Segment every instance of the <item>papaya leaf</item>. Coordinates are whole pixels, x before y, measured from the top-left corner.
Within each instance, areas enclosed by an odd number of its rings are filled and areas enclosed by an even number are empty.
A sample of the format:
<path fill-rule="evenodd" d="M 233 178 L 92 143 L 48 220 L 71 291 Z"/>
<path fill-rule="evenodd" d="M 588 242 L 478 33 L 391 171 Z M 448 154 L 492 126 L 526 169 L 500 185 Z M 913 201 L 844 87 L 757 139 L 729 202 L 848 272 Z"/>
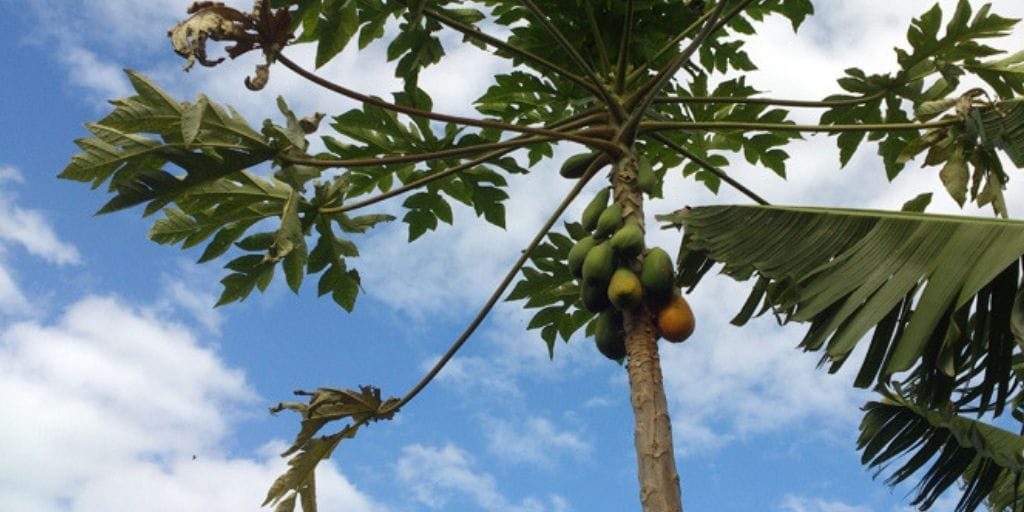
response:
<path fill-rule="evenodd" d="M 962 207 L 965 203 L 968 190 L 968 184 L 970 180 L 970 175 L 963 149 L 958 147 L 952 153 L 942 169 L 939 175 L 942 182 L 953 199 Z"/>
<path fill-rule="evenodd" d="M 320 388 L 313 392 L 297 391 L 297 395 L 309 397 L 307 403 L 281 403 L 271 409 L 272 414 L 289 409 L 302 415 L 301 428 L 295 440 L 283 456 L 290 456 L 288 470 L 271 485 L 263 505 L 278 504 L 291 498 L 293 503 L 295 494 L 302 498 L 304 508 L 308 500 L 315 500 L 314 470 L 321 461 L 331 457 L 334 450 L 342 440 L 354 438 L 360 427 L 370 422 L 390 420 L 395 412 L 390 409 L 397 401 L 394 397 L 382 401 L 380 389 L 370 386 L 363 386 L 358 390 Z M 322 428 L 332 421 L 352 420 L 338 432 L 320 437 L 315 437 Z"/>
<path fill-rule="evenodd" d="M 324 17 L 318 22 L 317 29 L 319 34 L 315 65 L 319 68 L 332 59 L 346 47 L 349 41 L 356 33 L 359 27 L 359 17 L 357 9 L 358 2 L 354 0 L 325 0 L 322 12 Z"/>
<path fill-rule="evenodd" d="M 900 211 L 923 213 L 930 204 L 932 200 L 932 192 L 920 194 L 914 198 L 904 203 Z"/>
<path fill-rule="evenodd" d="M 506 297 L 506 301 L 525 300 L 526 309 L 540 309 L 534 315 L 528 325 L 528 329 L 539 329 L 549 352 L 549 356 L 553 357 L 555 343 L 558 337 L 567 342 L 569 338 L 593 317 L 592 313 L 583 308 L 578 287 L 568 269 L 565 260 L 574 242 L 569 236 L 555 232 L 551 232 L 544 243 L 537 247 L 530 255 L 531 266 L 524 266 L 522 271 L 523 277 Z"/>
<path fill-rule="evenodd" d="M 360 282 L 359 274 L 356 270 L 348 268 L 346 258 L 359 256 L 358 248 L 353 242 L 336 236 L 329 221 L 321 218 L 316 223 L 316 229 L 319 235 L 317 243 L 308 258 L 306 272 L 311 275 L 323 271 L 318 282 L 317 292 L 319 296 L 330 294 L 332 299 L 340 306 L 348 311 L 353 311 L 359 290 Z"/>
<path fill-rule="evenodd" d="M 115 109 L 101 121 L 87 125 L 94 136 L 76 141 L 83 151 L 73 156 L 71 162 L 59 176 L 66 179 L 90 182 L 96 187 L 108 181 L 114 196 L 98 213 L 105 213 L 147 203 L 146 214 L 150 214 L 183 197 L 193 190 L 228 179 L 249 168 L 271 159 L 276 151 L 264 138 L 249 127 L 246 120 L 201 96 L 195 105 L 176 101 L 150 80 L 135 72 L 128 70 L 128 76 L 138 95 L 113 102 Z M 174 165 L 186 171 L 185 176 L 177 176 L 163 169 L 166 165 Z M 144 134 L 157 134 L 159 138 L 148 137 Z"/>

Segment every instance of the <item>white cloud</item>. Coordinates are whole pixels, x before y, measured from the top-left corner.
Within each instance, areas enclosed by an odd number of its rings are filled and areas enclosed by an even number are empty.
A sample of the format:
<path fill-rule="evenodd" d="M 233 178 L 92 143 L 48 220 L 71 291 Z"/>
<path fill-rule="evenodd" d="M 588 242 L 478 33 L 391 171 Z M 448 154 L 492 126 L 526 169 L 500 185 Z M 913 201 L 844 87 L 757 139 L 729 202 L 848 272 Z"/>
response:
<path fill-rule="evenodd" d="M 792 495 L 786 495 L 778 509 L 784 512 L 873 512 L 871 508 L 863 506 L 857 506 L 851 505 L 838 501 L 831 501 L 819 498 L 810 498 Z"/>
<path fill-rule="evenodd" d="M 0 165 L 0 184 L 4 184 L 9 182 L 18 183 L 23 183 L 24 179 L 21 173 L 15 168 L 11 166 Z"/>
<path fill-rule="evenodd" d="M 117 468 L 104 475 L 86 481 L 78 494 L 69 500 L 69 511 L 130 510 L 161 512 L 178 512 L 184 510 L 234 511 L 245 510 L 258 510 L 269 483 L 286 470 L 286 464 L 275 454 L 281 450 L 281 444 L 271 443 L 261 450 L 258 458 L 179 458 L 167 463 L 156 463 L 141 461 Z M 385 512 L 386 508 L 374 502 L 352 485 L 330 462 L 318 469 L 318 499 L 321 510 L 342 510 L 356 512 Z"/>
<path fill-rule="evenodd" d="M 60 240 L 49 223 L 40 211 L 22 208 L 16 205 L 14 195 L 4 190 L 0 190 L 0 241 L 17 244 L 32 254 L 54 264 L 65 265 L 78 264 L 81 260 L 79 253 L 75 247 Z M 19 183 L 24 181 L 17 169 L 7 166 L 0 166 L 0 185 L 10 182 Z"/>
<path fill-rule="evenodd" d="M 30 314 L 33 310 L 31 303 L 21 290 L 7 269 L 0 264 L 0 313 L 11 315 L 21 315 Z"/>
<path fill-rule="evenodd" d="M 432 509 L 445 509 L 449 502 L 461 499 L 470 499 L 480 510 L 507 512 L 547 512 L 550 505 L 535 497 L 527 497 L 517 504 L 512 502 L 499 490 L 497 481 L 491 474 L 479 471 L 471 454 L 450 443 L 440 448 L 414 444 L 403 448 L 402 455 L 396 465 L 396 475 L 416 501 Z M 549 498 L 551 510 L 556 511 L 566 510 L 568 505 L 565 499 L 553 494 Z"/>
<path fill-rule="evenodd" d="M 286 467 L 284 461 L 270 453 L 281 449 L 280 442 L 263 450 L 258 457 L 229 456 L 223 447 L 241 408 L 251 407 L 255 397 L 241 372 L 226 366 L 211 350 L 199 344 L 188 329 L 178 324 L 171 324 L 127 306 L 113 298 L 89 297 L 75 303 L 51 325 L 29 320 L 4 327 L 0 335 L 0 390 L 10 411 L 0 432 L 0 448 L 6 463 L 0 467 L 0 502 L 25 506 L 17 510 L 70 511 L 125 509 L 144 511 L 199 510 L 256 510 L 270 481 Z M 371 500 L 353 488 L 331 463 L 322 468 L 324 506 L 367 511 L 380 510 Z"/>
<path fill-rule="evenodd" d="M 76 85 L 91 91 L 92 105 L 98 108 L 103 107 L 108 99 L 130 96 L 131 92 L 127 79 L 121 68 L 109 60 L 101 58 L 94 52 L 84 47 L 65 42 L 63 51 L 58 55 L 67 68 L 70 81 Z"/>
<path fill-rule="evenodd" d="M 501 458 L 513 462 L 535 465 L 550 468 L 556 465 L 558 456 L 567 455 L 578 460 L 588 457 L 592 451 L 593 446 L 576 433 L 560 430 L 549 419 L 538 417 L 529 417 L 520 422 L 515 422 L 497 418 L 487 418 L 483 423 L 483 428 L 488 441 L 488 451 Z"/>
<path fill-rule="evenodd" d="M 173 274 L 162 274 L 161 279 L 163 293 L 156 306 L 159 311 L 172 315 L 182 310 L 210 333 L 216 335 L 220 335 L 220 327 L 223 321 L 223 314 L 212 306 L 216 303 L 220 274 L 218 270 L 200 266 L 191 261 L 181 260 L 177 266 L 177 271 Z"/>
<path fill-rule="evenodd" d="M 962 493 L 956 491 L 958 487 L 953 485 L 952 490 L 948 490 L 933 503 L 928 512 L 954 512 L 961 497 Z M 907 505 L 896 508 L 892 512 L 918 512 L 919 508 Z"/>
<path fill-rule="evenodd" d="M 0 165 L 0 314 L 9 315 L 30 315 L 36 312 L 36 307 L 32 303 L 32 297 L 27 296 L 19 284 L 18 272 L 10 268 L 5 260 L 8 247 L 19 246 L 30 254 L 39 257 L 52 264 L 61 265 L 75 265 L 81 262 L 80 254 L 74 246 L 59 239 L 55 231 L 42 212 L 24 208 L 16 204 L 16 195 L 6 189 L 8 185 L 25 183 L 22 174 L 14 167 Z"/>

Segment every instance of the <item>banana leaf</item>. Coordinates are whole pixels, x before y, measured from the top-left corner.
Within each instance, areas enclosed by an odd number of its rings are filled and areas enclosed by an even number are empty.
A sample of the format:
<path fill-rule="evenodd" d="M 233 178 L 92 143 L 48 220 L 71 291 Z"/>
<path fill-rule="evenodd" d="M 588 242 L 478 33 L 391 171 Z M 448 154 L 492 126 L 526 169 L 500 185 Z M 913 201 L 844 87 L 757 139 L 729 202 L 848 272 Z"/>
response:
<path fill-rule="evenodd" d="M 986 500 L 990 511 L 1014 510 L 1021 505 L 1021 494 L 1012 490 L 1020 485 L 1018 476 L 1024 467 L 1024 437 L 980 421 L 962 417 L 947 409 L 931 409 L 908 398 L 897 388 L 880 390 L 884 398 L 878 402 L 870 402 L 864 407 L 865 415 L 861 423 L 857 449 L 862 450 L 862 462 L 871 468 L 878 468 L 878 474 L 890 470 L 886 483 L 894 486 L 923 470 L 928 461 L 934 461 L 920 478 L 912 504 L 926 510 L 953 484 L 960 482 L 962 495 L 955 508 L 957 512 L 973 511 Z M 890 465 L 899 465 L 896 469 L 889 470 Z"/>
<path fill-rule="evenodd" d="M 1024 222 L 903 212 L 760 206 L 713 206 L 682 210 L 659 218 L 685 228 L 679 259 L 679 286 L 695 286 L 710 269 L 722 263 L 722 272 L 739 280 L 757 278 L 752 294 L 733 322 L 741 325 L 756 313 L 772 312 L 785 322 L 803 322 L 811 324 L 800 346 L 808 351 L 820 351 L 834 373 L 848 360 L 858 343 L 870 340 L 854 385 L 862 388 L 889 381 L 893 374 L 910 371 L 907 378 L 917 394 L 935 405 L 949 401 L 955 389 L 958 393 L 957 406 L 974 406 L 979 414 L 993 410 L 1000 415 L 1015 379 L 1010 360 L 1018 343 L 1022 312 L 1019 306 L 1021 258 L 1024 253 Z M 1014 325 L 1018 325 L 1015 344 Z"/>

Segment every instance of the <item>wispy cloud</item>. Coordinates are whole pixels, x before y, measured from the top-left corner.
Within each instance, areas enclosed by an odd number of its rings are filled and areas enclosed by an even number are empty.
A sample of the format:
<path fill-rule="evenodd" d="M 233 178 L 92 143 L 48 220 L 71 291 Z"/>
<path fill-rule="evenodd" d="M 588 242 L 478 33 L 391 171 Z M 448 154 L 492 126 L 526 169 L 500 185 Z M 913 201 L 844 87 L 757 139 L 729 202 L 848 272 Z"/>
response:
<path fill-rule="evenodd" d="M 561 458 L 567 456 L 578 461 L 586 458 L 591 454 L 593 447 L 578 433 L 559 429 L 550 420 L 540 417 L 529 417 L 519 421 L 507 420 L 493 417 L 484 419 L 483 425 L 488 444 L 488 451 L 497 456 L 510 462 L 534 465 L 550 468 L 555 467 Z"/>
<path fill-rule="evenodd" d="M 18 248 L 51 264 L 63 266 L 81 264 L 81 258 L 77 249 L 72 245 L 61 240 L 44 213 L 37 210 L 25 208 L 19 205 L 17 195 L 11 191 L 12 185 L 22 185 L 25 181 L 21 173 L 14 167 L 0 165 L 0 315 L 30 315 L 38 312 L 31 297 L 22 290 L 19 272 L 9 266 L 6 256 L 8 248 Z"/>
<path fill-rule="evenodd" d="M 221 276 L 219 270 L 196 265 L 193 261 L 179 260 L 176 272 L 161 275 L 162 293 L 156 304 L 156 310 L 172 315 L 180 312 L 184 312 L 211 334 L 218 335 L 224 318 L 220 310 L 214 308 L 220 289 L 219 280 Z"/>
<path fill-rule="evenodd" d="M 4 188 L 0 192 L 0 241 L 19 245 L 30 253 L 54 264 L 63 265 L 79 264 L 81 259 L 76 247 L 60 240 L 50 223 L 40 211 L 23 208 L 16 204 L 16 196 Z M 17 169 L 7 166 L 0 166 L 0 186 L 10 183 L 20 183 L 24 181 Z"/>
<path fill-rule="evenodd" d="M 870 507 L 850 505 L 842 502 L 822 499 L 791 495 L 786 495 L 783 500 L 778 509 L 784 512 L 874 512 Z"/>
<path fill-rule="evenodd" d="M 470 499 L 479 509 L 490 512 L 541 512 L 566 510 L 569 506 L 564 498 L 554 495 L 549 497 L 547 501 L 533 497 L 528 497 L 515 504 L 500 491 L 497 481 L 491 474 L 479 471 L 471 454 L 450 443 L 440 448 L 416 444 L 404 447 L 401 456 L 396 465 L 396 475 L 416 502 L 433 509 L 442 509 L 456 499 Z"/>

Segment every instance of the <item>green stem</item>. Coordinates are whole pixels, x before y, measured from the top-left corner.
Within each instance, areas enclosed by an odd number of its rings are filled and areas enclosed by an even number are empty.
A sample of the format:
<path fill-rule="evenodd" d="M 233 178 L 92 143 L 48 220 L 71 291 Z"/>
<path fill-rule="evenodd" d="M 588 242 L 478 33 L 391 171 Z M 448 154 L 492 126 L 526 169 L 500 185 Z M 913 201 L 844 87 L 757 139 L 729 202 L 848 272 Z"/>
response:
<path fill-rule="evenodd" d="M 373 197 L 358 202 L 332 207 L 319 208 L 318 212 L 324 214 L 347 212 L 375 204 L 419 188 L 433 182 L 466 170 L 496 158 L 503 156 L 524 146 L 544 140 L 540 138 L 533 138 L 519 137 L 508 141 L 508 147 L 488 153 L 472 160 L 432 175 L 427 176 Z M 589 123 L 597 114 L 584 113 L 577 117 L 564 120 L 551 126 L 552 129 L 561 128 L 568 129 Z M 511 146 L 515 142 L 515 147 Z"/>
<path fill-rule="evenodd" d="M 430 8 L 424 8 L 424 14 L 429 17 L 468 37 L 492 46 L 537 67 L 545 68 L 561 76 L 597 96 L 601 95 L 600 89 L 582 77 L 540 56 L 526 50 L 515 47 L 493 36 L 482 32 L 479 28 L 462 23 Z"/>
<path fill-rule="evenodd" d="M 635 9 L 634 0 L 628 0 L 626 13 L 627 13 L 621 36 L 618 54 L 616 70 L 616 91 L 620 94 L 624 93 L 628 81 L 626 77 L 628 72 L 628 54 L 632 35 L 632 31 L 635 15 Z"/>
<path fill-rule="evenodd" d="M 911 131 L 946 127 L 963 122 L 957 118 L 948 120 L 924 123 L 839 124 L 835 125 L 808 125 L 777 123 L 734 122 L 729 121 L 691 122 L 651 121 L 640 123 L 640 133 L 647 133 L 671 130 L 694 130 L 717 131 L 733 130 L 750 131 L 798 132 L 829 133 L 886 131 Z"/>
<path fill-rule="evenodd" d="M 618 117 L 622 115 L 621 107 L 618 106 L 618 102 L 614 99 L 592 67 L 568 40 L 558 27 L 554 25 L 545 13 L 531 0 L 520 0 L 549 34 L 562 48 L 579 68 L 583 70 L 598 91 L 598 94 Z"/>
<path fill-rule="evenodd" d="M 611 70 L 611 65 L 607 50 L 606 44 L 601 33 L 601 29 L 597 22 L 591 2 L 584 2 L 584 6 L 587 14 L 589 24 L 591 28 L 592 34 L 595 40 L 596 49 L 600 60 L 601 68 L 603 73 L 609 73 Z"/>
<path fill-rule="evenodd" d="M 625 83 L 631 83 L 640 77 L 645 70 L 652 67 L 655 61 L 667 52 L 675 48 L 695 30 L 710 18 L 714 11 L 708 11 L 700 16 L 700 17 L 684 29 L 674 38 L 657 51 L 650 59 L 641 66 L 633 70 L 626 78 Z"/>
<path fill-rule="evenodd" d="M 283 155 L 280 160 L 293 164 L 327 168 L 341 168 L 364 167 L 410 163 L 415 163 L 437 159 L 462 157 L 487 151 L 501 150 L 506 148 L 517 149 L 525 145 L 540 142 L 550 142 L 553 137 L 532 137 L 528 139 L 518 138 L 495 143 L 486 143 L 463 147 L 457 147 L 436 151 L 402 155 L 395 155 L 383 157 L 351 159 L 324 159 L 312 157 Z"/>
<path fill-rule="evenodd" d="M 276 55 L 276 60 L 304 78 L 324 88 L 363 103 L 406 115 L 455 124 L 549 137 L 559 140 L 570 140 L 581 144 L 618 153 L 619 147 L 609 141 L 570 133 L 559 132 L 548 129 L 514 125 L 506 123 L 437 113 L 391 103 L 375 97 L 369 96 L 347 88 L 323 78 L 307 70 L 280 53 Z"/>
<path fill-rule="evenodd" d="M 656 133 L 651 136 L 653 138 L 686 158 L 692 161 L 702 168 L 718 177 L 755 202 L 761 205 L 769 205 L 768 201 L 763 198 L 736 180 L 729 176 L 721 169 L 711 164 L 702 158 L 687 149 L 681 145 L 662 135 Z"/>
<path fill-rule="evenodd" d="M 829 108 L 867 103 L 884 97 L 886 93 L 882 91 L 867 96 L 834 100 L 826 100 L 814 101 L 770 98 L 750 97 L 743 98 L 737 97 L 708 96 L 704 97 L 663 97 L 655 98 L 654 103 L 711 104 L 752 104 L 804 108 Z"/>
<path fill-rule="evenodd" d="M 320 208 L 318 212 L 322 214 L 340 213 L 354 210 L 375 204 L 416 189 L 433 182 L 469 169 L 493 159 L 498 158 L 518 149 L 518 147 L 514 147 L 492 152 L 435 174 L 427 176 L 365 200 L 340 206 Z"/>
<path fill-rule="evenodd" d="M 382 411 L 382 415 L 390 414 L 398 411 L 417 396 L 437 375 L 448 363 L 471 336 L 477 327 L 481 324 L 525 264 L 531 254 L 543 241 L 547 234 L 561 216 L 590 180 L 604 164 L 597 159 L 590 166 L 537 233 L 531 242 L 521 253 L 518 259 L 471 322 L 445 353 L 413 388 L 406 395 L 389 407 Z"/>
<path fill-rule="evenodd" d="M 674 75 L 681 65 L 689 59 L 710 36 L 718 25 L 716 24 L 728 0 L 720 0 L 701 30 L 693 39 L 689 45 L 675 56 L 659 73 L 656 77 L 640 88 L 627 102 L 627 106 L 631 114 L 624 124 L 618 136 L 619 142 L 630 142 L 636 137 L 640 124 L 653 100 Z M 748 0 L 740 6 L 744 6 L 752 0 Z"/>

